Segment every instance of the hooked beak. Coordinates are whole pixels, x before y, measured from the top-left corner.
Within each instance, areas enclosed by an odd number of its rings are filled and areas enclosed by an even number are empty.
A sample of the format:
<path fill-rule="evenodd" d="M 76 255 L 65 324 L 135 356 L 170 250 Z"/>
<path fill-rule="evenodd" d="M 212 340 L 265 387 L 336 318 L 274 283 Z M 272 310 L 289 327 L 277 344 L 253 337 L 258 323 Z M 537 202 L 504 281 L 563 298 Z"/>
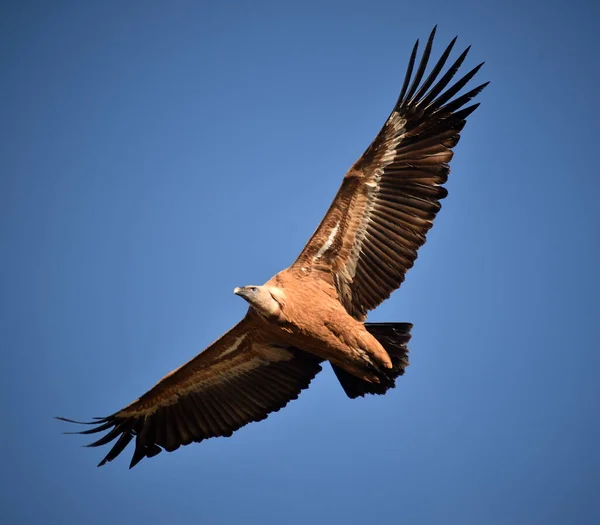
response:
<path fill-rule="evenodd" d="M 235 287 L 233 291 L 234 294 L 237 295 L 241 296 L 243 294 L 244 288 L 240 287 Z"/>

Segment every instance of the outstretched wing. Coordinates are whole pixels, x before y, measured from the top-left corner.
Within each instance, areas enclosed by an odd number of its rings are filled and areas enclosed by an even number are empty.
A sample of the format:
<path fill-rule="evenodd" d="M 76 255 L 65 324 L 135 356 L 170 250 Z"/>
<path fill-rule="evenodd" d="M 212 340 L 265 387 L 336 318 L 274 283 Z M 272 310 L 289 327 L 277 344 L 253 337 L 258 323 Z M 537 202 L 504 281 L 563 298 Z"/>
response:
<path fill-rule="evenodd" d="M 181 446 L 212 437 L 227 436 L 248 423 L 265 419 L 269 413 L 279 410 L 291 400 L 296 399 L 321 369 L 318 358 L 291 347 L 278 346 L 268 342 L 268 337 L 247 317 L 203 352 L 181 367 L 170 373 L 140 398 L 113 415 L 88 423 L 95 426 L 78 434 L 106 433 L 103 437 L 89 446 L 96 447 L 118 440 L 98 466 L 101 466 L 117 457 L 135 437 L 135 450 L 129 468 L 134 466 L 145 457 L 152 457 L 164 450 L 173 451 Z M 64 421 L 80 423 L 60 417 Z"/>
<path fill-rule="evenodd" d="M 320 277 L 333 282 L 343 305 L 350 314 L 361 320 L 400 286 L 416 258 L 418 248 L 422 245 L 447 192 L 443 185 L 447 180 L 450 160 L 467 117 L 479 104 L 463 107 L 485 87 L 485 83 L 453 99 L 481 68 L 480 64 L 454 83 L 449 85 L 467 55 L 468 47 L 438 80 L 457 38 L 452 41 L 422 83 L 430 54 L 435 33 L 435 27 L 430 36 L 414 78 L 413 73 L 418 46 L 418 40 L 413 48 L 401 93 L 390 116 L 371 145 L 347 173 L 340 189 L 326 215 L 292 267 L 315 270 Z"/>

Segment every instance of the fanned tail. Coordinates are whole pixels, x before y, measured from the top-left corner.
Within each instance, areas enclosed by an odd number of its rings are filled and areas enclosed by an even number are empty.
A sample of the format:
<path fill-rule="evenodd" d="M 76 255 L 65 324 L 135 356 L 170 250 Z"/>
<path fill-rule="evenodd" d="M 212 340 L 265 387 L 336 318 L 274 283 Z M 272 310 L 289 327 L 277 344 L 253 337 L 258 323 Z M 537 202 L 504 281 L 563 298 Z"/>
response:
<path fill-rule="evenodd" d="M 409 364 L 408 355 L 409 350 L 407 345 L 411 337 L 410 331 L 413 325 L 409 323 L 365 323 L 365 328 L 379 341 L 391 358 L 392 364 L 392 369 L 380 371 L 380 383 L 372 383 L 357 377 L 337 366 L 332 364 L 333 369 L 340 383 L 348 397 L 353 399 L 366 394 L 384 395 L 390 388 L 395 388 L 395 379 L 402 375 Z"/>

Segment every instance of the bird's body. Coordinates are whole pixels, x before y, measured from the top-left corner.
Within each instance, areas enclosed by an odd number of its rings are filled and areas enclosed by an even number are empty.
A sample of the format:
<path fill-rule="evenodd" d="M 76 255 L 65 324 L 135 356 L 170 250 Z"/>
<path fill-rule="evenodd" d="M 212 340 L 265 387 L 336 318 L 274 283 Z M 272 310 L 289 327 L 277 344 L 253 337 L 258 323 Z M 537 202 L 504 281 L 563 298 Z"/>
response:
<path fill-rule="evenodd" d="M 348 314 L 339 301 L 334 286 L 306 271 L 295 269 L 286 269 L 276 275 L 264 285 L 271 292 L 280 305 L 280 313 L 277 317 L 261 316 L 276 341 L 280 336 L 285 344 L 294 345 L 305 351 L 337 365 L 353 374 L 371 381 L 379 381 L 372 369 L 393 367 L 390 358 L 380 343 L 366 330 L 365 325 Z"/>
<path fill-rule="evenodd" d="M 436 30 L 433 29 L 418 67 L 413 77 L 418 41 L 413 49 L 399 99 L 376 138 L 346 174 L 333 203 L 295 262 L 261 286 L 247 286 L 233 290 L 251 305 L 246 315 L 236 326 L 187 363 L 167 375 L 139 399 L 110 416 L 96 419 L 82 434 L 107 433 L 89 446 L 100 446 L 116 440 L 100 465 L 116 458 L 135 437 L 135 449 L 130 467 L 142 459 L 212 437 L 228 436 L 247 423 L 260 420 L 295 399 L 321 369 L 321 363 L 328 360 L 347 396 L 353 398 L 367 394 L 384 394 L 408 366 L 407 347 L 412 326 L 408 323 L 366 323 L 366 316 L 402 284 L 448 191 L 444 188 L 452 155 L 468 116 L 479 104 L 463 107 L 488 84 L 483 84 L 458 95 L 481 67 L 481 63 L 451 85 L 466 56 L 468 49 L 440 76 L 456 40 L 451 41 L 429 73 L 424 78 Z"/>

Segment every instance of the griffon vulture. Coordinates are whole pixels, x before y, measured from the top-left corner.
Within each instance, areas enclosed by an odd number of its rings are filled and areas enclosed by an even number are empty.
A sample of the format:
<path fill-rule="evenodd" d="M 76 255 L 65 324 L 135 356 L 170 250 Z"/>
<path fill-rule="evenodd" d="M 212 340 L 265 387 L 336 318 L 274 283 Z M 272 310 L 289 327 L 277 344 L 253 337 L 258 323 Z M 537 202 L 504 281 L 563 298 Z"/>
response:
<path fill-rule="evenodd" d="M 261 420 L 280 409 L 306 389 L 325 361 L 329 361 L 346 394 L 351 398 L 368 394 L 384 394 L 407 367 L 411 323 L 365 323 L 367 312 L 375 308 L 400 286 L 413 264 L 447 192 L 442 185 L 448 180 L 449 162 L 467 118 L 480 104 L 464 106 L 487 86 L 487 82 L 457 96 L 478 71 L 482 63 L 451 84 L 467 54 L 469 47 L 441 74 L 457 38 L 451 41 L 428 75 L 424 77 L 434 38 L 434 27 L 413 77 L 418 41 L 414 45 L 400 95 L 390 115 L 371 145 L 346 173 L 341 186 L 326 215 L 294 263 L 261 286 L 237 287 L 233 292 L 251 304 L 244 319 L 196 357 L 170 373 L 137 400 L 112 415 L 83 424 L 94 425 L 80 434 L 106 433 L 89 446 L 101 446 L 117 440 L 98 466 L 115 459 L 134 438 L 135 446 L 130 468 L 144 458 L 212 437 L 227 436 L 248 423 Z"/>

